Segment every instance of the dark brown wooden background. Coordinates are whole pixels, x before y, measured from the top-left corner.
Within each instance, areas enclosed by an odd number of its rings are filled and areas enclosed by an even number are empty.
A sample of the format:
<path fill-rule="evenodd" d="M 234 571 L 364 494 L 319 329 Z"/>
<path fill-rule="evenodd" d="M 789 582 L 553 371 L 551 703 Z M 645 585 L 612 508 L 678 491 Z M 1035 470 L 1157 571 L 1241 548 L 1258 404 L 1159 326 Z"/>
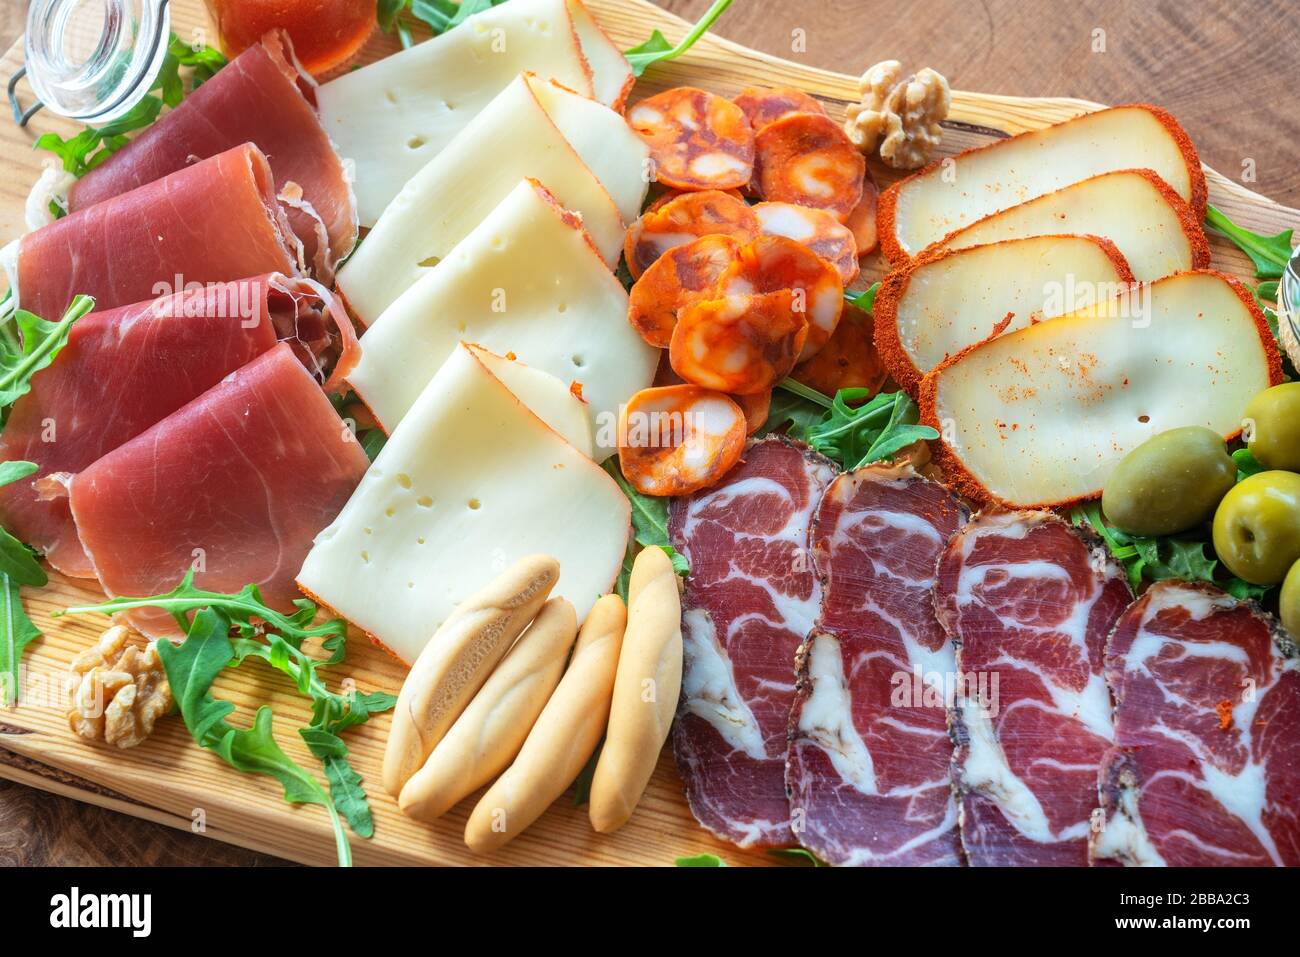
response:
<path fill-rule="evenodd" d="M 1072 96 L 1108 103 L 1149 101 L 1171 109 L 1191 134 L 1206 164 L 1285 205 L 1300 206 L 1300 14 L 1293 0 L 898 0 L 736 0 L 717 26 L 719 34 L 767 53 L 854 75 L 880 59 L 896 58 L 912 69 L 929 65 L 946 76 L 953 88 L 1021 96 Z M 0 865 L 180 864 L 276 864 L 277 860 L 0 780 Z M 21 0 L 0 0 L 0 42 L 6 47 L 22 32 L 26 3 Z M 711 0 L 658 0 L 665 8 L 693 20 L 708 7 Z"/>

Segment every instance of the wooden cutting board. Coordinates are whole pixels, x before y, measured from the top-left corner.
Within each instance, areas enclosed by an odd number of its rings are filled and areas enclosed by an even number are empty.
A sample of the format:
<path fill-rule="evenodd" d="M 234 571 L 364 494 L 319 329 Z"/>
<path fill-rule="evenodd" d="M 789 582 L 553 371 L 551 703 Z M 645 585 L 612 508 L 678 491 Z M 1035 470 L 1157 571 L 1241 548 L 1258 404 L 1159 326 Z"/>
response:
<path fill-rule="evenodd" d="M 126 752 L 74 738 L 67 726 L 64 682 L 69 660 L 102 632 L 107 619 L 51 619 L 52 610 L 100 600 L 97 588 L 53 574 L 47 588 L 23 590 L 28 611 L 45 636 L 30 645 L 23 664 L 20 705 L 0 713 L 0 776 L 260 851 L 311 864 L 332 864 L 335 860 L 329 825 L 322 808 L 288 806 L 272 779 L 236 773 L 215 757 L 197 748 L 178 718 L 165 719 L 147 744 Z M 712 838 L 692 821 L 669 750 L 665 749 L 646 796 L 630 823 L 615 835 L 599 836 L 590 829 L 584 808 L 565 795 L 526 834 L 498 853 L 480 858 L 470 855 L 460 839 L 473 798 L 431 827 L 405 819 L 379 784 L 379 771 L 389 718 L 385 715 L 346 733 L 355 764 L 365 779 L 377 826 L 372 840 L 352 839 L 357 864 L 579 864 L 668 865 L 677 857 L 712 852 L 737 865 L 774 863 L 769 854 L 740 851 Z M 707 36 L 685 58 L 653 68 L 635 89 L 633 99 L 685 83 L 730 96 L 748 85 L 793 85 L 814 94 L 837 119 L 857 95 L 856 78 L 785 61 Z M 1027 99 L 956 91 L 942 151 L 946 154 L 1072 117 L 1097 105 L 1074 99 Z M 306 702 L 277 674 L 253 661 L 222 677 L 216 693 L 236 704 L 245 723 L 263 702 L 272 705 L 279 743 L 305 768 L 319 769 L 294 732 L 310 720 Z M 47 157 L 29 147 L 42 131 L 75 132 L 76 126 L 42 113 L 24 130 L 0 118 L 0 246 L 24 233 L 24 199 Z M 687 29 L 683 21 L 642 0 L 586 0 L 602 24 L 623 48 L 641 42 L 657 27 L 675 42 Z M 1243 225 L 1265 234 L 1300 225 L 1300 211 L 1282 207 L 1207 169 L 1211 202 Z M 347 662 L 331 671 L 335 683 L 349 677 L 363 690 L 399 690 L 404 669 L 360 636 L 353 636 Z M 184 38 L 207 25 L 201 0 L 172 0 L 173 29 Z M 1216 268 L 1253 280 L 1250 261 L 1226 241 L 1211 236 Z M 397 47 L 388 37 L 375 37 L 363 52 L 363 62 L 381 58 Z M 6 80 L 22 64 L 21 43 L 6 52 L 1 69 Z M 864 282 L 883 274 L 879 256 L 864 264 Z M 898 177 L 877 165 L 873 170 L 882 188 Z"/>

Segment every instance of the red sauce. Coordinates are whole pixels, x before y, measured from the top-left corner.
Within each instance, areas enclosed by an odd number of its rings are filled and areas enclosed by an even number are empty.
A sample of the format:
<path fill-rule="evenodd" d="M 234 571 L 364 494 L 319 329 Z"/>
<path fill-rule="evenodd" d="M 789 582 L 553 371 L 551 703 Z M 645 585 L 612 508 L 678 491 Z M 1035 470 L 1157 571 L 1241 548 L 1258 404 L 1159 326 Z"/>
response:
<path fill-rule="evenodd" d="M 306 70 L 314 74 L 321 74 L 345 62 L 357 53 L 376 27 L 376 3 L 372 0 L 206 0 L 209 12 L 217 28 L 220 45 L 225 53 L 232 57 L 259 40 L 268 30 L 278 27 L 286 29 L 292 40 L 297 57 Z"/>

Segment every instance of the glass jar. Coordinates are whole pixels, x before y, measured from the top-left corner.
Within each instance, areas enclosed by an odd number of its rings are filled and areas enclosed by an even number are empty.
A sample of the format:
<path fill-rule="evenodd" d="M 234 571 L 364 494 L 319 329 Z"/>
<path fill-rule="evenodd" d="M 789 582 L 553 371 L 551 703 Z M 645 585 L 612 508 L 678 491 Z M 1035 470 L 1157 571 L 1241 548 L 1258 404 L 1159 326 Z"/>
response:
<path fill-rule="evenodd" d="M 1293 365 L 1300 369 L 1300 247 L 1297 247 L 1293 252 L 1280 282 L 1278 302 L 1279 337 Z"/>
<path fill-rule="evenodd" d="M 296 56 L 305 69 L 315 75 L 320 75 L 348 61 L 360 50 L 377 27 L 377 4 L 372 0 L 204 0 L 217 30 L 223 52 L 232 57 L 259 40 L 268 30 L 279 27 L 287 31 L 293 43 Z"/>
<path fill-rule="evenodd" d="M 161 67 L 167 49 L 170 30 L 168 0 L 31 0 L 28 12 L 24 70 L 15 75 L 9 90 L 16 116 L 23 123 L 40 107 L 90 124 L 101 125 L 123 115 L 145 95 Z M 24 113 L 18 108 L 14 90 L 16 80 L 25 73 L 39 102 Z"/>

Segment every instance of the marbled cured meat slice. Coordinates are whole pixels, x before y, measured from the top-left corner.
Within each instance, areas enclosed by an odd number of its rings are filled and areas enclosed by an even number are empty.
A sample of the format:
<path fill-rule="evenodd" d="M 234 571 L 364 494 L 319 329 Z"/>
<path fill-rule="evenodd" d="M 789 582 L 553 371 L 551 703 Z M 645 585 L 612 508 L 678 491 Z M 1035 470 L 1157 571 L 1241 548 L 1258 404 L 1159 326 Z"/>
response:
<path fill-rule="evenodd" d="M 31 479 L 0 488 L 0 523 L 42 552 L 54 568 L 70 576 L 94 578 L 94 570 L 76 534 L 64 487 L 66 480 L 213 386 L 282 339 L 289 339 L 304 365 L 323 374 L 322 362 L 332 357 L 340 338 L 346 343 L 351 330 L 341 306 L 333 310 L 345 332 L 335 332 L 321 302 L 335 303 L 333 297 L 312 281 L 276 274 L 192 288 L 159 299 L 92 313 L 77 321 L 55 363 L 33 378 L 31 391 L 15 403 L 0 441 L 0 460 L 30 460 L 40 467 Z"/>
<path fill-rule="evenodd" d="M 294 581 L 315 535 L 336 517 L 366 471 L 369 460 L 314 378 L 306 371 L 287 343 L 281 343 L 230 375 L 186 405 L 92 464 L 72 479 L 69 498 L 76 527 L 102 586 L 110 596 L 147 596 L 171 589 L 192 568 L 197 586 L 216 591 L 234 591 L 255 582 L 270 605 L 288 611 L 300 595 Z M 130 612 L 131 623 L 151 637 L 178 635 L 177 622 L 154 608 Z"/>
<path fill-rule="evenodd" d="M 807 551 L 810 519 L 835 468 L 828 461 L 803 447 L 777 437 L 751 443 L 743 459 L 719 485 L 674 503 L 669 528 L 674 546 L 691 561 L 683 603 L 684 668 L 682 694 L 674 735 L 674 749 L 693 815 L 710 832 L 743 846 L 774 846 L 794 844 L 784 783 L 788 715 L 794 694 L 796 650 L 818 613 L 820 590 Z"/>
<path fill-rule="evenodd" d="M 1095 862 L 1117 861 L 1126 865 L 1211 866 L 1300 866 L 1300 663 L 1295 646 L 1256 605 L 1237 601 L 1209 585 L 1172 582 L 1156 583 L 1121 616 L 1106 646 L 1105 674 L 1115 699 L 1115 747 L 1108 752 L 1100 774 L 1101 802 L 1089 851 Z"/>
<path fill-rule="evenodd" d="M 334 265 L 352 249 L 357 237 L 357 219 L 352 190 L 344 169 L 314 110 L 316 82 L 297 64 L 288 35 L 276 29 L 239 55 L 181 103 L 73 185 L 69 193 L 69 207 L 74 212 L 132 190 L 246 142 L 254 144 L 267 156 L 277 189 L 285 196 L 288 219 L 304 247 L 304 257 L 321 281 L 329 281 Z"/>
<path fill-rule="evenodd" d="M 814 562 L 823 587 L 821 615 L 799 656 L 799 683 L 791 718 L 787 781 L 794 830 L 802 845 L 829 863 L 847 865 L 959 865 L 961 858 L 950 772 L 952 748 L 947 729 L 947 685 L 955 669 L 953 646 L 933 614 L 931 591 L 941 550 L 968 517 L 961 503 L 944 488 L 904 467 L 868 466 L 840 476 L 829 485 L 815 517 L 811 539 Z"/>
<path fill-rule="evenodd" d="M 77 293 L 93 296 L 100 310 L 140 302 L 195 283 L 220 282 L 275 272 L 298 274 L 301 249 L 276 199 L 274 181 L 266 157 L 256 147 L 246 143 L 135 189 L 64 217 L 18 239 L 14 275 L 19 306 L 52 321 L 57 320 Z"/>
<path fill-rule="evenodd" d="M 978 516 L 951 539 L 940 562 L 933 598 L 938 620 L 956 644 L 958 681 L 949 723 L 955 744 L 953 779 L 958 793 L 960 834 L 967 859 L 972 866 L 1086 866 L 1089 826 L 1097 795 L 1097 775 L 1103 754 L 1112 742 L 1111 699 L 1102 674 L 1103 647 L 1111 628 L 1133 598 L 1120 567 L 1063 521 L 1048 512 L 1013 512 Z"/>

